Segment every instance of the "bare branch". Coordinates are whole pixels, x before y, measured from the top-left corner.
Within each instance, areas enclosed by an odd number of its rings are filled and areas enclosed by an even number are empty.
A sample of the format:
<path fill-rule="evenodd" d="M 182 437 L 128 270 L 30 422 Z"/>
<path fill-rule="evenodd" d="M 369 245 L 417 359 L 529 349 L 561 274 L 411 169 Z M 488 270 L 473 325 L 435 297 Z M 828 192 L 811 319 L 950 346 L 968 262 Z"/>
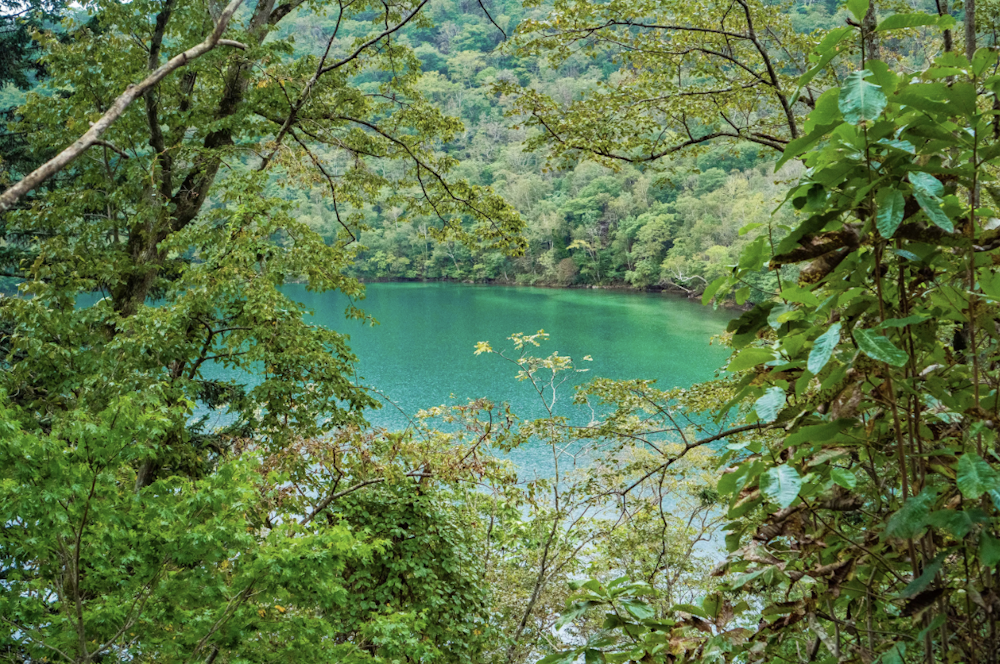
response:
<path fill-rule="evenodd" d="M 488 19 L 493 25 L 496 29 L 500 31 L 506 41 L 508 37 L 506 33 L 496 22 L 493 18 L 490 13 L 486 8 L 482 0 L 478 0 L 479 5 Z"/>
<path fill-rule="evenodd" d="M 386 29 L 381 33 L 361 45 L 350 55 L 341 60 L 322 69 L 319 73 L 322 74 L 341 67 L 355 60 L 363 51 L 399 30 L 411 21 L 422 9 L 430 0 L 423 0 L 412 12 L 396 25 Z"/>
<path fill-rule="evenodd" d="M 131 157 L 125 151 L 119 148 L 111 143 L 107 141 L 101 140 L 94 141 L 94 145 L 105 147 L 120 155 L 123 158 L 128 159 Z"/>
<path fill-rule="evenodd" d="M 647 479 L 658 472 L 664 470 L 683 457 L 691 450 L 736 434 L 748 431 L 762 431 L 773 428 L 773 425 L 764 425 L 760 423 L 753 423 L 732 428 L 711 436 L 685 444 L 681 451 L 653 469 L 624 489 L 615 493 L 625 495 Z"/>

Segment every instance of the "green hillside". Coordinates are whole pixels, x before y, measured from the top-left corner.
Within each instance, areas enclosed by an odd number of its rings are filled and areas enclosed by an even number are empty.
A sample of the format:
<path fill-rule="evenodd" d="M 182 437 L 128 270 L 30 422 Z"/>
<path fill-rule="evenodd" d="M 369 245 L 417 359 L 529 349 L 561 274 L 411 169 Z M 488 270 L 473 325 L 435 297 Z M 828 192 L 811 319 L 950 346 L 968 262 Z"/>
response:
<path fill-rule="evenodd" d="M 505 39 L 522 21 L 545 16 L 552 3 L 523 3 L 510 0 L 492 0 L 481 8 L 477 2 L 447 0 L 430 7 L 433 26 L 398 37 L 419 56 L 425 75 L 417 87 L 440 108 L 461 119 L 465 130 L 444 149 L 459 162 L 455 172 L 474 183 L 491 186 L 519 211 L 527 223 L 525 255 L 510 258 L 497 251 L 477 251 L 459 242 L 436 242 L 428 231 L 436 220 L 413 215 L 403 206 L 365 208 L 361 247 L 350 273 L 365 280 L 443 279 L 469 282 L 557 286 L 615 286 L 645 289 L 665 288 L 695 295 L 731 268 L 743 248 L 763 231 L 739 232 L 750 224 L 766 224 L 782 197 L 783 185 L 799 173 L 793 165 L 773 174 L 779 151 L 748 143 L 712 144 L 694 154 L 680 154 L 645 168 L 626 164 L 615 170 L 587 161 L 566 170 L 552 166 L 544 147 L 529 152 L 524 142 L 539 131 L 523 127 L 508 97 L 496 91 L 496 83 L 516 82 L 567 103 L 617 74 L 620 66 L 610 58 L 575 53 L 554 69 L 541 56 L 522 53 Z M 301 219 L 331 240 L 341 230 L 322 182 L 315 189 L 293 192 Z M 277 35 L 294 37 L 296 52 L 317 54 L 336 26 L 334 18 L 303 14 L 282 27 Z M 831 0 L 778 6 L 789 13 L 796 30 L 808 32 L 843 24 L 847 12 Z M 774 290 L 774 277 L 762 272 L 751 300 Z M 347 22 L 338 28 L 346 41 L 360 26 Z M 372 91 L 387 74 L 361 76 Z M 791 220 L 784 209 L 770 222 L 776 227 Z"/>

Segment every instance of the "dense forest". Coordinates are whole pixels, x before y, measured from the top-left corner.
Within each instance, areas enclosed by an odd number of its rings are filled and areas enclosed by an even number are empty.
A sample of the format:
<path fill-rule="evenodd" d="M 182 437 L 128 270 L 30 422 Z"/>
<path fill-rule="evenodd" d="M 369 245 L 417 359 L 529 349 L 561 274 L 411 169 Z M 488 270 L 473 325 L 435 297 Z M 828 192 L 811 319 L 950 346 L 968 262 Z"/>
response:
<path fill-rule="evenodd" d="M 551 168 L 544 146 L 529 150 L 525 139 L 539 132 L 517 124 L 517 113 L 495 86 L 506 81 L 531 87 L 564 102 L 617 76 L 615 62 L 577 54 L 556 66 L 548 66 L 542 55 L 523 52 L 506 43 L 504 29 L 545 14 L 547 7 L 525 7 L 519 2 L 493 2 L 486 13 L 474 2 L 444 2 L 427 8 L 433 24 L 399 37 L 421 61 L 420 91 L 445 112 L 462 120 L 463 132 L 444 148 L 458 163 L 456 172 L 473 183 L 494 187 L 526 220 L 527 251 L 517 257 L 504 256 L 503 252 L 477 250 L 459 242 L 437 242 L 428 231 L 432 219 L 408 215 L 405 205 L 376 204 L 359 209 L 365 224 L 350 274 L 366 280 L 436 279 L 549 286 L 598 285 L 669 289 L 698 295 L 710 282 L 724 274 L 753 235 L 740 235 L 739 228 L 766 220 L 781 198 L 781 183 L 795 175 L 794 165 L 776 175 L 771 172 L 780 152 L 747 142 L 707 147 L 703 154 L 683 154 L 644 170 L 631 166 L 614 170 L 591 161 L 567 169 Z M 342 229 L 321 183 L 277 194 L 295 202 L 298 217 L 329 240 Z M 282 23 L 274 38 L 291 39 L 295 55 L 317 55 L 337 24 L 334 16 L 304 15 Z M 830 2 L 804 4 L 789 11 L 794 30 L 806 33 L 842 22 L 846 12 Z M 0 106 L 10 109 L 25 95 L 10 80 L 0 92 Z M 344 22 L 337 32 L 348 40 L 367 26 Z M 377 86 L 381 75 L 375 72 L 357 77 L 360 87 Z"/>
<path fill-rule="evenodd" d="M 4 131 L 0 145 L 0 266 L 6 287 L 0 310 L 0 659 L 18 664 L 223 663 L 874 663 L 998 662 L 1000 602 L 1000 279 L 1000 8 L 995 1 L 776 3 L 765 0 L 572 0 L 454 3 L 447 0 L 27 0 L 3 5 L 0 57 Z M 362 383 L 347 334 L 312 322 L 310 309 L 289 295 L 289 281 L 362 302 L 365 280 L 382 278 L 669 287 L 700 294 L 703 304 L 745 304 L 721 340 L 733 353 L 714 381 L 667 390 L 644 378 L 566 383 L 592 359 L 548 352 L 548 334 L 517 332 L 470 347 L 488 371 L 505 371 L 538 401 L 534 418 L 487 397 L 424 408 L 400 431 L 372 426 L 379 386 Z M 529 446 L 550 456 L 548 472 L 517 467 L 508 454 Z"/>
<path fill-rule="evenodd" d="M 519 114 L 498 86 L 504 82 L 527 86 L 564 103 L 620 75 L 615 61 L 577 53 L 553 66 L 543 55 L 506 43 L 506 29 L 545 15 L 551 5 L 526 6 L 519 2 L 493 2 L 483 11 L 471 1 L 442 3 L 429 8 L 434 27 L 401 37 L 414 51 L 426 73 L 419 84 L 421 91 L 449 114 L 462 119 L 464 132 L 445 148 L 459 162 L 457 172 L 474 183 L 491 186 L 512 205 L 526 221 L 526 251 L 518 257 L 472 249 L 458 242 L 437 242 L 427 233 L 430 220 L 412 219 L 416 223 L 400 224 L 405 207 L 377 205 L 366 210 L 360 252 L 350 273 L 366 280 L 432 279 L 553 286 L 606 285 L 645 288 L 667 287 L 679 292 L 700 293 L 709 282 L 724 274 L 751 237 L 739 235 L 740 227 L 765 221 L 780 200 L 780 181 L 793 177 L 794 169 L 772 175 L 779 152 L 746 142 L 708 147 L 703 154 L 684 154 L 658 164 L 655 169 L 613 168 L 587 161 L 565 169 L 553 168 L 544 145 L 530 149 L 525 141 L 539 132 L 518 122 Z M 806 33 L 842 22 L 845 14 L 834 2 L 798 6 L 788 15 L 795 30 Z M 296 193 L 301 215 L 316 229 L 330 238 L 339 230 L 330 206 L 320 191 Z M 296 36 L 296 49 L 317 49 L 334 24 L 307 18 L 287 24 L 282 34 Z"/>

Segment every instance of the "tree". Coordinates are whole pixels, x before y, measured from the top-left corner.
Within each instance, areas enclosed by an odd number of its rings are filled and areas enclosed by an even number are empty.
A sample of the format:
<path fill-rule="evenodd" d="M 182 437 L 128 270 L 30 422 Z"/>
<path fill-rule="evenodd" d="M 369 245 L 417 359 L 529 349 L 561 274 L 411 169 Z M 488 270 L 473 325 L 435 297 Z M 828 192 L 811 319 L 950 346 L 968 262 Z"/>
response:
<path fill-rule="evenodd" d="M 22 132 L 9 130 L 9 124 L 17 118 L 17 106 L 27 90 L 44 80 L 46 73 L 38 44 L 32 37 L 33 32 L 51 26 L 66 8 L 65 3 L 45 0 L 34 0 L 21 3 L 13 3 L 0 9 L 0 186 L 6 186 L 39 166 L 49 154 L 49 150 L 32 150 Z M 0 251 L 0 270 L 17 263 L 24 257 L 22 243 L 6 235 L 4 221 L 0 217 L 0 237 L 4 243 Z M 0 284 L 8 281 L 0 275 Z"/>
<path fill-rule="evenodd" d="M 368 206 L 378 203 L 437 220 L 436 235 L 516 254 L 522 221 L 498 196 L 448 174 L 456 162 L 435 149 L 462 129 L 418 94 L 419 62 L 398 36 L 409 27 L 423 25 L 426 1 L 283 4 L 262 0 L 237 12 L 239 0 L 224 7 L 200 0 L 142 0 L 126 3 L 100 1 L 83 4 L 93 22 L 76 28 L 73 41 L 41 38 L 51 84 L 65 93 L 58 99 L 35 94 L 19 112 L 34 149 L 84 142 L 56 165 L 71 177 L 4 214 L 7 235 L 23 241 L 24 253 L 6 275 L 18 281 L 22 297 L 0 298 L 2 498 L 5 529 L 0 545 L 2 647 L 17 661 L 180 660 L 320 658 L 327 643 L 346 658 L 377 656 L 379 648 L 361 649 L 343 634 L 378 627 L 355 625 L 341 632 L 325 616 L 343 608 L 345 570 L 370 560 L 373 544 L 353 538 L 346 523 L 331 514 L 344 487 L 310 497 L 331 496 L 308 512 L 268 502 L 287 490 L 287 470 L 260 471 L 290 447 L 363 421 L 362 411 L 375 401 L 353 378 L 353 358 L 343 335 L 304 321 L 306 310 L 280 290 L 290 278 L 360 298 L 361 286 L 343 274 Z M 321 55 L 293 57 L 289 39 L 269 38 L 284 18 L 305 8 L 335 17 Z M 331 244 L 297 216 L 285 188 L 322 186 L 343 231 Z M 232 380 L 209 380 L 202 372 L 211 363 L 230 369 Z M 408 466 L 399 476 L 407 491 L 416 491 L 414 469 Z M 400 606 L 412 632 L 416 614 Z M 335 488 L 349 473 L 328 476 Z"/>
<path fill-rule="evenodd" d="M 65 8 L 65 3 L 51 0 L 26 0 L 4 8 L 0 21 L 0 87 L 11 84 L 22 90 L 29 88 L 33 80 L 43 76 L 44 68 L 38 57 L 39 53 L 36 45 L 32 43 L 30 31 L 39 29 L 47 22 L 55 21 Z"/>
<path fill-rule="evenodd" d="M 720 420 L 736 416 L 761 428 L 756 436 L 733 442 L 720 458 L 719 494 L 728 499 L 727 560 L 713 573 L 738 575 L 694 606 L 676 606 L 664 616 L 632 611 L 614 642 L 591 647 L 633 660 L 674 661 L 847 661 L 878 662 L 994 661 L 997 649 L 995 568 L 1000 560 L 1000 463 L 994 424 L 998 405 L 996 251 L 1000 246 L 994 226 L 1000 195 L 978 198 L 977 190 L 992 192 L 1000 150 L 994 104 L 1000 89 L 995 51 L 978 48 L 972 58 L 946 51 L 922 72 L 899 74 L 873 58 L 817 99 L 802 138 L 789 144 L 782 159 L 803 158 L 807 169 L 785 198 L 800 214 L 772 255 L 764 243 L 746 248 L 731 276 L 720 277 L 706 292 L 706 301 L 730 289 L 745 289 L 744 280 L 765 266 L 803 265 L 797 282 L 782 281 L 780 293 L 734 320 L 729 329 L 735 353 L 728 366 L 733 398 L 715 411 Z M 882 33 L 915 25 L 952 26 L 951 17 L 905 14 L 886 17 L 876 28 Z M 615 609 L 636 597 L 635 590 L 592 589 L 577 601 Z M 837 58 L 837 39 L 826 39 L 816 56 Z M 853 2 L 850 8 L 861 27 L 867 5 Z M 547 660 L 568 661 L 586 648 L 578 648 Z M 838 37 L 865 41 L 864 29 Z"/>
<path fill-rule="evenodd" d="M 0 15 L 0 95 L 8 85 L 20 91 L 28 90 L 35 82 L 44 77 L 44 67 L 40 60 L 39 50 L 30 33 L 41 28 L 46 22 L 55 21 L 64 7 L 64 3 L 35 0 L 4 9 Z M 31 158 L 27 155 L 23 138 L 6 130 L 6 124 L 14 118 L 14 108 L 0 104 L 0 121 L 4 125 L 0 130 L 0 183 L 6 184 L 11 178 L 11 173 L 24 173 L 27 165 L 32 164 Z"/>
<path fill-rule="evenodd" d="M 495 450 L 507 450 L 527 444 L 552 456 L 548 474 L 532 468 L 522 482 L 491 485 L 493 499 L 480 500 L 482 517 L 491 524 L 484 548 L 483 578 L 499 589 L 492 603 L 492 621 L 502 635 L 492 661 L 520 664 L 556 650 L 552 657 L 566 657 L 560 650 L 573 643 L 601 641 L 606 635 L 599 621 L 558 619 L 558 609 L 585 573 L 597 577 L 585 585 L 621 585 L 624 574 L 640 575 L 643 587 L 662 589 L 665 602 L 689 601 L 715 584 L 701 572 L 710 563 L 699 547 L 714 538 L 720 519 L 707 472 L 711 456 L 696 449 L 722 437 L 713 423 L 695 424 L 688 416 L 712 401 L 719 391 L 656 390 L 650 380 L 617 381 L 598 378 L 578 389 L 572 399 L 590 419 L 585 424 L 558 405 L 563 399 L 561 387 L 573 373 L 587 372 L 573 359 L 555 352 L 543 358 L 531 353 L 549 337 L 541 331 L 535 334 L 513 334 L 511 351 L 497 350 L 486 341 L 476 344 L 476 355 L 487 353 L 508 362 L 541 402 L 543 417 L 521 420 L 502 407 L 484 423 L 481 411 L 468 408 L 459 421 L 468 422 L 472 413 L 481 419 L 469 430 L 483 432 L 478 445 L 490 443 Z M 677 454 L 684 447 L 683 458 L 664 464 L 657 453 Z M 702 442 L 684 437 L 711 431 Z M 589 604 L 573 612 L 572 618 L 585 616 Z"/>
<path fill-rule="evenodd" d="M 644 287 L 659 282 L 660 266 L 665 251 L 671 241 L 669 229 L 673 220 L 671 215 L 657 215 L 653 213 L 646 213 L 638 217 L 636 223 L 641 225 L 636 235 L 636 239 L 632 249 L 635 262 L 635 269 L 626 273 L 626 280 L 636 286 Z"/>
<path fill-rule="evenodd" d="M 75 165 L 73 183 L 48 194 L 27 211 L 8 214 L 8 232 L 35 238 L 34 260 L 14 272 L 33 299 L 5 302 L 5 316 L 13 327 L 3 340 L 12 361 L 4 383 L 9 395 L 47 418 L 79 408 L 104 407 L 113 397 L 167 381 L 171 405 L 180 415 L 194 403 L 227 404 L 234 416 L 227 432 L 251 430 L 281 439 L 292 433 L 314 434 L 347 420 L 370 400 L 345 378 L 351 357 L 340 335 L 303 324 L 300 309 L 277 290 L 287 278 L 302 278 L 313 288 L 359 293 L 358 287 L 338 273 L 350 258 L 349 246 L 364 203 L 377 201 L 439 216 L 438 234 L 516 250 L 519 220 L 502 201 L 487 190 L 445 178 L 454 161 L 427 150 L 430 144 L 451 137 L 459 125 L 424 102 L 413 87 L 420 74 L 412 54 L 393 35 L 419 16 L 423 4 L 378 6 L 382 23 L 347 40 L 335 26 L 323 57 L 288 59 L 285 42 L 264 40 L 270 29 L 298 6 L 262 3 L 246 15 L 240 34 L 246 49 L 210 52 L 186 66 L 183 76 L 165 79 L 143 93 L 144 110 L 132 105 L 106 133 L 107 143 Z M 74 125 L 114 99 L 116 88 L 158 66 L 164 43 L 179 51 L 202 35 L 210 7 L 169 1 L 162 4 L 92 5 L 101 30 L 68 44 L 46 43 L 54 80 L 80 90 L 58 105 L 38 97 L 23 110 L 38 142 L 57 143 L 74 134 Z M 323 182 L 344 229 L 332 247 L 295 217 L 273 187 L 280 172 L 284 184 Z M 238 381 L 210 385 L 200 378 L 201 366 L 212 361 L 236 368 L 263 367 L 262 380 L 248 390 Z M 396 75 L 370 92 L 351 86 L 349 74 L 385 67 Z M 61 398 L 66 385 L 82 384 L 101 371 L 124 382 L 81 391 L 68 401 Z M 54 348 L 90 358 L 68 374 L 47 355 Z M 97 292 L 106 297 L 84 311 L 65 306 L 80 293 Z M 367 8 L 356 4 L 335 7 L 340 25 Z M 403 168 L 379 174 L 370 166 L 379 161 L 404 160 Z M 190 434 L 180 422 L 173 434 L 180 447 Z M 121 76 L 95 81 L 95 67 Z M 44 323 L 34 317 L 43 309 L 54 312 Z M 137 339 L 156 344 L 148 349 L 132 346 Z M 147 34 L 148 43 L 135 43 L 131 34 Z M 116 349 L 128 342 L 125 358 Z M 164 306 L 147 306 L 152 297 Z"/>
<path fill-rule="evenodd" d="M 498 85 L 497 90 L 514 98 L 511 113 L 524 118 L 525 123 L 541 131 L 527 143 L 533 147 L 547 146 L 565 164 L 581 157 L 591 157 L 609 165 L 622 162 L 651 163 L 682 150 L 719 140 L 748 141 L 781 151 L 788 142 L 802 134 L 801 123 L 827 78 L 820 78 L 798 90 L 795 79 L 811 67 L 806 57 L 816 43 L 815 38 L 794 32 L 788 15 L 759 0 L 714 1 L 700 4 L 668 3 L 659 1 L 595 3 L 584 0 L 557 0 L 545 18 L 525 21 L 518 30 L 514 48 L 518 55 L 544 57 L 552 67 L 559 67 L 579 51 L 596 60 L 610 58 L 619 69 L 613 78 L 563 105 L 536 90 L 509 82 Z"/>

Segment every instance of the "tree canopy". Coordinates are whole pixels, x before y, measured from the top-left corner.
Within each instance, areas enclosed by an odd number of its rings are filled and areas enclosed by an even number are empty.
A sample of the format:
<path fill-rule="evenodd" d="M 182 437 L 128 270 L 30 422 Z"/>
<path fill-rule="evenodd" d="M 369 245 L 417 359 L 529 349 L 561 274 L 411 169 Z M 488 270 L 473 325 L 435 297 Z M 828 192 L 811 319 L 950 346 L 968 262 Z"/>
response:
<path fill-rule="evenodd" d="M 542 662 L 996 662 L 1000 549 L 1000 456 L 997 449 L 1000 215 L 1000 67 L 990 2 L 964 4 L 960 24 L 943 3 L 930 12 L 890 13 L 863 0 L 845 2 L 843 24 L 805 33 L 803 12 L 748 0 L 697 3 L 556 1 L 551 4 L 232 0 L 98 0 L 75 7 L 57 33 L 33 30 L 42 72 L 11 123 L 43 165 L 15 176 L 3 195 L 1 267 L 18 292 L 0 297 L 0 652 L 10 662 Z M 594 378 L 571 396 L 581 418 L 560 410 L 566 380 L 591 359 L 535 353 L 549 335 L 513 331 L 506 344 L 486 339 L 468 350 L 504 368 L 538 399 L 540 417 L 530 419 L 486 398 L 420 410 L 401 432 L 366 423 L 377 389 L 360 383 L 346 334 L 315 325 L 283 286 L 293 280 L 346 295 L 346 315 L 363 318 L 361 275 L 406 275 L 417 255 L 427 270 L 444 261 L 485 279 L 525 259 L 559 285 L 616 278 L 641 288 L 665 282 L 740 307 L 722 340 L 734 353 L 714 382 L 663 391 L 650 380 Z M 523 473 L 506 456 L 525 445 L 550 457 L 550 473 Z M 559 179 L 531 178 L 529 167 L 566 169 Z M 497 189 L 538 215 L 528 222 Z M 478 119 L 471 133 L 447 108 Z M 477 20 L 456 24 L 455 9 L 476 11 Z"/>

